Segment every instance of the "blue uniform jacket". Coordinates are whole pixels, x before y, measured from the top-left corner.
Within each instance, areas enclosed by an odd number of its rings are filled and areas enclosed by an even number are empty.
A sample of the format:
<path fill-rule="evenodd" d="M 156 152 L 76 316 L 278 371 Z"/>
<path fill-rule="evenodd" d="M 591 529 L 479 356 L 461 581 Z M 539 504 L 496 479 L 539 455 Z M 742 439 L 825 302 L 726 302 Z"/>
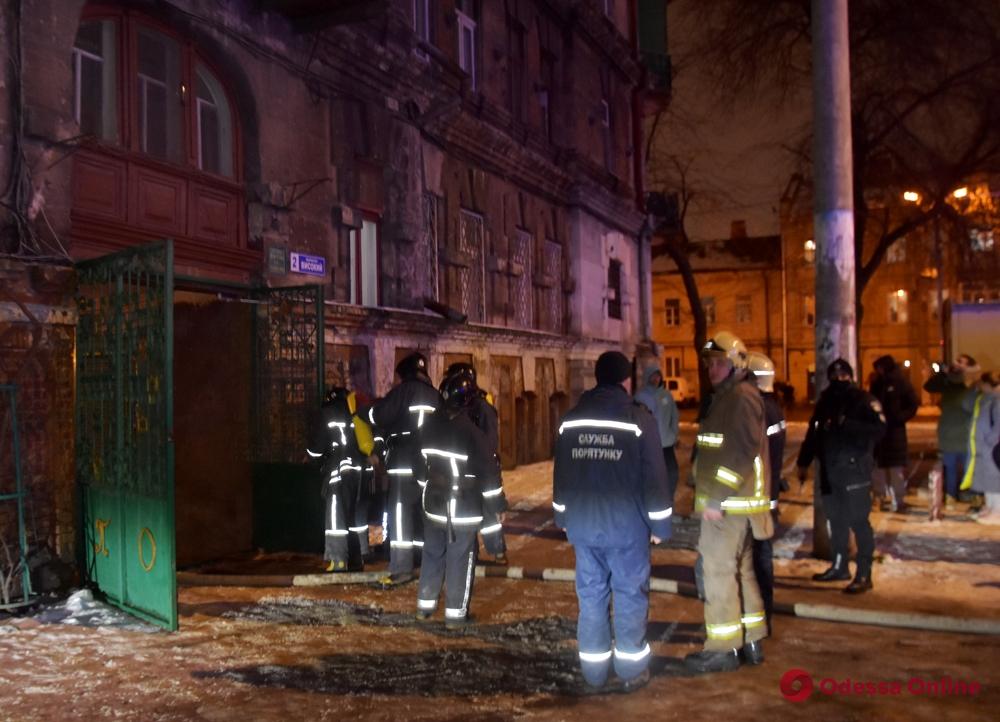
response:
<path fill-rule="evenodd" d="M 556 526 L 566 529 L 571 544 L 584 546 L 623 547 L 648 543 L 651 534 L 663 540 L 670 537 L 672 512 L 668 481 L 657 424 L 646 407 L 633 401 L 620 385 L 603 385 L 585 392 L 577 405 L 562 419 L 556 444 L 553 499 Z"/>

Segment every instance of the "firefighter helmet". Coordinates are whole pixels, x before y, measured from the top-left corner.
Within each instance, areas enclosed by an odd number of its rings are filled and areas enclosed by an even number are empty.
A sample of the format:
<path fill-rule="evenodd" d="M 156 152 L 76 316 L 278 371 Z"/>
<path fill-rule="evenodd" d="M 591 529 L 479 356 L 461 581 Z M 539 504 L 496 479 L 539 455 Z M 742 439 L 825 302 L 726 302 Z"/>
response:
<path fill-rule="evenodd" d="M 455 408 L 468 408 L 479 395 L 478 389 L 473 379 L 467 374 L 461 373 L 445 377 L 441 384 L 439 390 L 446 405 Z"/>
<path fill-rule="evenodd" d="M 328 389 L 323 401 L 323 407 L 336 407 L 342 412 L 347 412 L 348 416 L 351 412 L 350 403 L 352 394 L 345 387 L 333 386 Z"/>
<path fill-rule="evenodd" d="M 838 358 L 829 365 L 827 372 L 827 376 L 829 381 L 839 380 L 841 376 L 846 375 L 849 379 L 853 379 L 854 374 L 853 369 L 848 361 L 842 358 Z"/>
<path fill-rule="evenodd" d="M 702 357 L 713 356 L 720 356 L 728 359 L 736 369 L 746 369 L 748 352 L 744 343 L 735 335 L 727 331 L 720 331 L 711 337 L 701 350 Z"/>
<path fill-rule="evenodd" d="M 747 361 L 747 367 L 753 374 L 757 385 L 760 390 L 766 393 L 773 393 L 774 389 L 775 366 L 772 360 L 764 354 L 759 352 L 750 352 Z"/>
<path fill-rule="evenodd" d="M 460 362 L 450 364 L 445 373 L 445 378 L 449 378 L 456 375 L 463 374 L 470 377 L 474 384 L 477 384 L 477 374 L 474 367 L 471 363 Z"/>
<path fill-rule="evenodd" d="M 421 373 L 427 375 L 428 364 L 426 356 L 418 352 L 414 352 L 402 359 L 397 365 L 395 371 L 401 379 L 406 380 L 414 378 Z"/>

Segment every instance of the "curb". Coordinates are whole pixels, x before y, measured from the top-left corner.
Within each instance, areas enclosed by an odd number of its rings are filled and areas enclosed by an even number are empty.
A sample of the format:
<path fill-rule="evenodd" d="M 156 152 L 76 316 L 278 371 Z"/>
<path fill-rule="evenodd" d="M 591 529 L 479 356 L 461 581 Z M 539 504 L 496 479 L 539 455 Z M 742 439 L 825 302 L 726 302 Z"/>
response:
<path fill-rule="evenodd" d="M 1000 635 L 1000 620 L 952 617 L 801 603 L 794 604 L 774 602 L 773 613 L 820 621 L 944 632 L 991 635 Z M 385 571 L 374 572 L 334 573 L 295 575 L 238 575 L 177 572 L 178 586 L 310 587 L 373 583 L 384 577 Z M 558 582 L 575 582 L 575 570 L 560 568 L 527 568 L 518 566 L 504 567 L 476 565 L 475 577 Z M 699 598 L 694 584 L 653 577 L 650 580 L 650 591 L 677 595 L 689 598 Z"/>

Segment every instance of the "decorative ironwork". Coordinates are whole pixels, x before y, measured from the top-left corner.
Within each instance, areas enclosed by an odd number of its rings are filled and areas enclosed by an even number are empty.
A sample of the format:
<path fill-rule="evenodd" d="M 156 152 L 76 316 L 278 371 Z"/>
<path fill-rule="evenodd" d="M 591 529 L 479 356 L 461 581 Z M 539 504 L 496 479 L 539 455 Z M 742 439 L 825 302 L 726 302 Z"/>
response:
<path fill-rule="evenodd" d="M 31 582 L 27 559 L 28 547 L 25 520 L 25 492 L 22 479 L 19 434 L 19 425 L 16 406 L 17 387 L 13 385 L 0 385 L 0 502 L 14 502 L 15 511 L 10 511 L 5 504 L 0 512 L 0 532 L 16 525 L 16 535 L 15 554 L 11 554 L 9 548 L 6 558 L 0 562 L 0 609 L 11 608 L 28 603 L 32 595 Z M 19 590 L 20 602 L 13 598 Z M 15 577 L 19 579 L 18 586 L 14 584 Z M 5 566 L 8 561 L 11 567 Z"/>
<path fill-rule="evenodd" d="M 251 461 L 265 463 L 297 463 L 301 461 L 306 442 L 307 426 L 310 413 L 318 408 L 322 393 L 323 365 L 323 292 L 320 286 L 266 289 L 259 292 L 254 323 L 255 396 L 254 400 L 255 430 L 254 441 L 251 445 Z"/>
<path fill-rule="evenodd" d="M 169 490 L 166 450 L 170 430 L 167 376 L 172 374 L 172 333 L 164 319 L 172 309 L 172 269 L 166 268 L 167 256 L 161 243 L 79 264 L 76 432 L 77 479 L 83 484 L 110 490 L 117 489 L 156 499 L 165 499 Z"/>
<path fill-rule="evenodd" d="M 468 265 L 460 268 L 460 278 L 461 310 L 467 317 L 470 322 L 483 322 L 485 315 L 483 250 L 485 246 L 484 223 L 482 216 L 463 210 L 461 216 L 459 239 L 459 252 L 463 258 L 468 259 Z"/>
<path fill-rule="evenodd" d="M 514 325 L 528 329 L 532 324 L 533 315 L 532 310 L 532 236 L 526 231 L 518 229 L 512 242 L 510 257 L 512 266 L 511 283 L 511 299 Z"/>
<path fill-rule="evenodd" d="M 543 260 L 543 274 L 549 281 L 551 285 L 540 290 L 539 312 L 541 316 L 540 329 L 556 333 L 563 333 L 563 308 L 564 300 L 562 288 L 562 245 L 556 241 L 546 240 L 544 245 Z"/>
<path fill-rule="evenodd" d="M 76 459 L 86 560 L 85 575 L 109 600 L 132 613 L 172 630 L 177 627 L 174 521 L 173 374 L 173 243 L 168 240 L 77 264 L 79 282 L 76 369 Z M 154 557 L 145 556 L 142 546 L 146 537 L 158 540 Z"/>

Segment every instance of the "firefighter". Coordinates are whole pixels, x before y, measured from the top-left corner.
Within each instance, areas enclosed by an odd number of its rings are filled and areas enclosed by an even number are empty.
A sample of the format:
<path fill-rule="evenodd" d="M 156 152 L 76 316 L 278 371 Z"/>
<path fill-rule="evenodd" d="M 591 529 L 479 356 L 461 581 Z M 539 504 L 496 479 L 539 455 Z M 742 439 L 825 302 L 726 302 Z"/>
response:
<path fill-rule="evenodd" d="M 467 375 L 471 380 L 475 388 L 475 394 L 468 413 L 476 425 L 487 437 L 488 445 L 499 471 L 500 466 L 499 453 L 499 423 L 497 411 L 488 393 L 478 387 L 476 370 L 471 364 L 463 362 L 455 362 L 448 367 L 442 385 L 448 378 L 462 374 Z M 507 564 L 506 547 L 502 525 L 494 530 L 488 525 L 491 531 L 482 533 L 484 547 L 489 554 L 493 555 L 495 563 L 503 565 Z"/>
<path fill-rule="evenodd" d="M 307 452 L 311 458 L 321 460 L 322 491 L 325 507 L 325 530 L 324 559 L 328 562 L 327 571 L 340 572 L 361 568 L 368 549 L 367 509 L 360 501 L 362 496 L 361 477 L 366 455 L 359 444 L 356 424 L 364 424 L 354 416 L 354 395 L 342 387 L 332 387 L 327 394 L 319 414 L 313 424 Z"/>
<path fill-rule="evenodd" d="M 770 358 L 760 352 L 751 352 L 748 357 L 748 367 L 764 401 L 765 433 L 767 438 L 770 475 L 770 508 L 775 526 L 778 520 L 778 499 L 783 487 L 781 475 L 786 436 L 786 421 L 781 407 L 774 392 L 775 365 Z M 753 557 L 755 573 L 764 603 L 769 632 L 772 618 L 774 580 L 772 543 L 770 539 L 753 539 Z"/>
<path fill-rule="evenodd" d="M 422 520 L 419 508 L 420 489 L 416 481 L 415 472 L 422 462 L 420 454 L 420 434 L 425 423 L 441 405 L 440 395 L 431 383 L 427 373 L 427 359 L 422 353 L 413 353 L 401 360 L 395 370 L 401 382 L 367 411 L 367 418 L 386 441 L 386 470 L 389 480 L 386 516 L 390 558 L 388 574 L 380 581 L 384 588 L 408 583 L 414 579 L 414 550 L 423 546 L 421 535 Z"/>
<path fill-rule="evenodd" d="M 469 374 L 457 373 L 444 378 L 440 389 L 444 404 L 425 424 L 421 436 L 422 472 L 418 482 L 423 488 L 422 497 L 425 537 L 417 603 L 417 619 L 427 620 L 436 609 L 442 585 L 445 585 L 445 626 L 458 629 L 471 621 L 469 609 L 475 572 L 477 533 L 482 525 L 484 534 L 500 527 L 502 513 L 507 508 L 498 466 L 486 435 L 481 431 L 470 416 L 480 392 Z"/>
<path fill-rule="evenodd" d="M 815 458 L 819 460 L 819 479 L 823 508 L 829 521 L 834 558 L 830 568 L 812 577 L 817 581 L 836 581 L 850 579 L 848 564 L 849 531 L 854 530 L 857 548 L 857 567 L 855 579 L 843 591 L 852 594 L 862 593 L 872 588 L 871 572 L 874 547 L 873 532 L 868 518 L 871 509 L 870 492 L 875 446 L 885 433 L 886 421 L 881 404 L 875 397 L 852 384 L 853 370 L 847 361 L 837 358 L 827 369 L 829 384 L 818 400 L 797 460 L 799 481 L 804 483 L 808 473 L 808 467 Z"/>
<path fill-rule="evenodd" d="M 612 664 L 625 693 L 637 689 L 649 680 L 650 648 L 646 639 L 650 569 L 650 542 L 659 543 L 670 537 L 672 511 L 669 485 L 657 423 L 646 407 L 631 398 L 624 385 L 631 377 L 631 363 L 622 353 L 612 351 L 601 354 L 595 366 L 596 387 L 584 393 L 575 407 L 564 417 L 559 428 L 555 452 L 553 507 L 556 526 L 564 530 L 576 554 L 576 586 L 579 608 L 577 635 L 583 679 L 596 691 L 605 689 Z M 608 607 L 613 604 L 613 621 Z"/>
<path fill-rule="evenodd" d="M 767 634 L 765 609 L 753 568 L 752 539 L 769 539 L 773 534 L 767 464 L 768 455 L 764 419 L 764 403 L 756 387 L 747 381 L 747 350 L 742 341 L 733 334 L 723 331 L 712 337 L 702 350 L 702 359 L 713 387 L 711 401 L 700 424 L 697 439 L 698 454 L 695 464 L 695 511 L 701 518 L 698 550 L 703 562 L 704 578 L 706 640 L 704 650 L 685 657 L 684 666 L 694 672 L 732 671 L 739 667 L 741 650 L 744 663 L 757 664 L 763 662 L 762 640 Z"/>

